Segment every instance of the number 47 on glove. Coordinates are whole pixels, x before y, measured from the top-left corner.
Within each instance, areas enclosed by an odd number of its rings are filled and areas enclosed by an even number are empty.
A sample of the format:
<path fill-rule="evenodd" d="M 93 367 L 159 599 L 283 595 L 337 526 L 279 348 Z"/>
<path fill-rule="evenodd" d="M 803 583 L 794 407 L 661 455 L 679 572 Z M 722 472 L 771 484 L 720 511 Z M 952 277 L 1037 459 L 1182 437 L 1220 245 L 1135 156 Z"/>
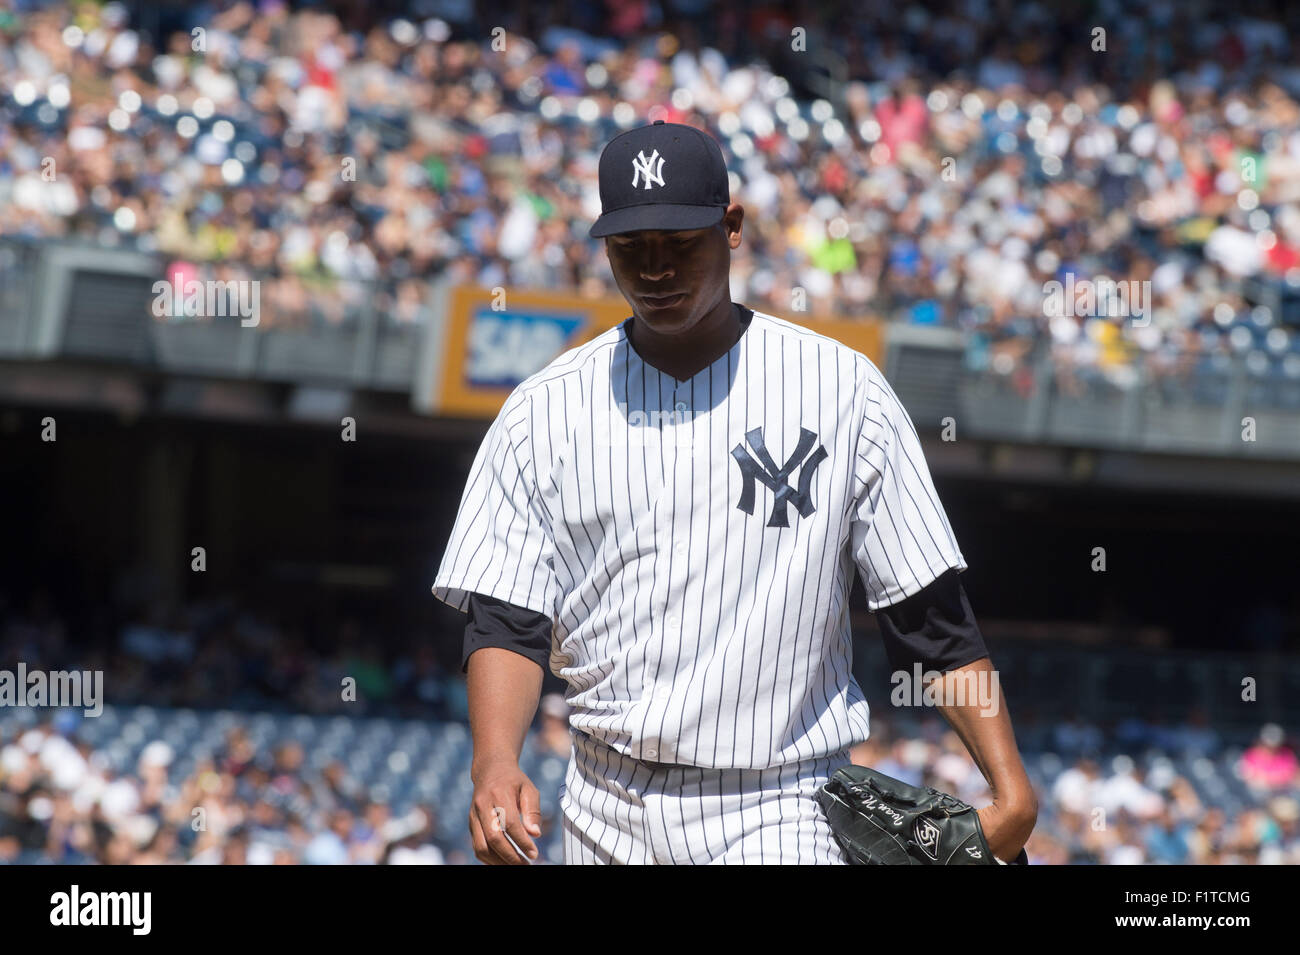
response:
<path fill-rule="evenodd" d="M 927 787 L 916 787 L 866 767 L 848 765 L 838 768 L 816 794 L 836 838 L 852 865 L 999 865 L 988 845 L 975 809 L 955 797 Z M 1023 848 L 1014 864 L 1027 864 L 1027 856 Z"/>

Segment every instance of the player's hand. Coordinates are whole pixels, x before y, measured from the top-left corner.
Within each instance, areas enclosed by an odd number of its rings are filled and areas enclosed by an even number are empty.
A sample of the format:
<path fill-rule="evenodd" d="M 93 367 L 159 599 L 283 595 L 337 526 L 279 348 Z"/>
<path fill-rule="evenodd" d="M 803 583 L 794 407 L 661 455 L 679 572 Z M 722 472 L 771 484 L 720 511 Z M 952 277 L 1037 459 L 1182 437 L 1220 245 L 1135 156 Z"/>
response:
<path fill-rule="evenodd" d="M 990 849 L 998 859 L 1009 863 L 1017 857 L 1027 841 L 1034 824 L 1036 812 L 1023 811 L 1011 806 L 1003 806 L 995 803 L 977 810 L 982 830 Z"/>
<path fill-rule="evenodd" d="M 503 760 L 476 766 L 471 771 L 474 789 L 469 818 L 469 826 L 476 858 L 487 865 L 529 865 L 538 858 L 538 850 L 532 838 L 541 834 L 541 814 L 538 790 L 513 760 Z M 521 856 L 510 840 L 528 857 Z"/>

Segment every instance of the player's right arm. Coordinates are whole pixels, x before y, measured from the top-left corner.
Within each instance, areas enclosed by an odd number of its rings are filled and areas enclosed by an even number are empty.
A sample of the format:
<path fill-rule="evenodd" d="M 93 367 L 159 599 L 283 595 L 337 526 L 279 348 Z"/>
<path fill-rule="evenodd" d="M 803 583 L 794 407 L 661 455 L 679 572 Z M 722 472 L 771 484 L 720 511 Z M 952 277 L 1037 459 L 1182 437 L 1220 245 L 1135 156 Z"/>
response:
<path fill-rule="evenodd" d="M 535 661 L 510 649 L 490 646 L 473 651 L 468 660 L 468 700 L 473 749 L 471 776 L 474 787 L 469 823 L 475 855 L 484 864 L 529 864 L 538 854 L 533 838 L 540 835 L 541 812 L 538 790 L 518 766 L 524 741 L 540 701 L 543 673 Z M 506 836 L 528 855 L 528 861 L 520 857 Z"/>
<path fill-rule="evenodd" d="M 541 503 L 534 460 L 532 407 L 521 386 L 510 397 L 485 437 L 472 466 L 453 529 L 432 589 L 435 596 L 469 615 L 464 656 L 473 749 L 471 775 L 474 786 L 469 823 L 476 857 L 488 864 L 529 864 L 538 854 L 533 838 L 541 834 L 538 791 L 518 766 L 523 744 L 537 707 L 551 643 L 551 620 L 559 600 L 549 516 Z M 529 857 L 519 856 L 510 839 Z"/>

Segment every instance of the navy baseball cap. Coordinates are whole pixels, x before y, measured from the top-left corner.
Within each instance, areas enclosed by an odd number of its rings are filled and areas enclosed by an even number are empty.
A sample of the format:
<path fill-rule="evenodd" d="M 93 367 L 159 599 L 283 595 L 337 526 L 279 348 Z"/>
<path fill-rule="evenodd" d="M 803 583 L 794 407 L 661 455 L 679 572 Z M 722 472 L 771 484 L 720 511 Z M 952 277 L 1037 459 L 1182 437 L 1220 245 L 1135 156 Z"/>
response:
<path fill-rule="evenodd" d="M 660 121 L 620 133 L 605 146 L 599 161 L 599 189 L 603 212 L 588 232 L 594 238 L 642 230 L 684 231 L 708 227 L 720 222 L 730 201 L 728 175 L 720 146 L 711 136 L 694 127 Z"/>

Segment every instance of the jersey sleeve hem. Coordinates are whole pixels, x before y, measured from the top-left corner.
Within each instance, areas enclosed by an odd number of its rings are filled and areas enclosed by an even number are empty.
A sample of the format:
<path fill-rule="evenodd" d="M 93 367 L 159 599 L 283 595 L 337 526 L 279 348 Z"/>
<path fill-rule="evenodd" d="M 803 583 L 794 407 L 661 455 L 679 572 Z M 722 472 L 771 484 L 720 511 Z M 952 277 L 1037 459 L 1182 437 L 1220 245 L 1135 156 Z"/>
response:
<path fill-rule="evenodd" d="M 554 610 L 542 596 L 521 590 L 498 586 L 484 586 L 461 577 L 440 576 L 435 579 L 431 589 L 434 596 L 462 613 L 468 613 L 470 593 L 475 593 L 516 605 L 540 614 L 552 615 Z"/>
<path fill-rule="evenodd" d="M 949 570 L 954 569 L 960 572 L 966 570 L 968 565 L 960 553 L 947 556 L 938 570 L 932 571 L 928 568 L 925 575 L 910 578 L 906 583 L 897 584 L 883 592 L 880 596 L 874 597 L 868 592 L 867 599 L 868 609 L 873 612 L 886 608 L 916 594 L 932 583 Z"/>

